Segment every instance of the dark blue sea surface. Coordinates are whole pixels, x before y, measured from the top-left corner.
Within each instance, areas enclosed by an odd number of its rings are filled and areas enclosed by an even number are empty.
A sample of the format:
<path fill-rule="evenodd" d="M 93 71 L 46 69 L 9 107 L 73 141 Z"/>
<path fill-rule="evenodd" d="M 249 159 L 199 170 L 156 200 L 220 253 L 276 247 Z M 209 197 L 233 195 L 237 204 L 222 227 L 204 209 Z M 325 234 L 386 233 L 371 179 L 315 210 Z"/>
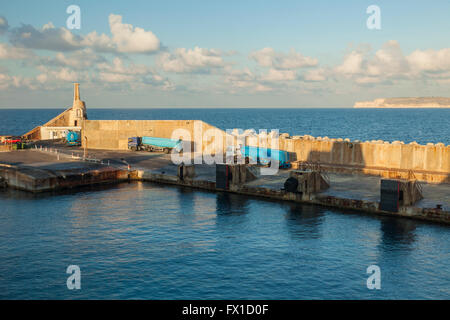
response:
<path fill-rule="evenodd" d="M 275 129 L 295 135 L 307 135 L 335 138 L 348 138 L 352 140 L 378 140 L 393 141 L 398 140 L 407 143 L 415 141 L 421 144 L 441 142 L 450 146 L 450 109 L 321 109 L 317 108 L 303 109 L 232 109 L 228 108 L 210 109 L 96 109 L 88 108 L 88 119 L 131 119 L 202 120 L 223 129 L 239 128 L 244 129 Z M 9 134 L 20 135 L 49 120 L 64 110 L 53 109 L 0 109 L 0 134 Z"/>
<path fill-rule="evenodd" d="M 306 205 L 267 201 L 229 194 L 204 192 L 190 189 L 137 182 L 106 187 L 81 189 L 77 191 L 56 194 L 34 195 L 17 191 L 0 191 L 0 299 L 107 299 L 395 299 L 448 299 L 450 295 L 450 233 L 448 227 L 400 218 L 373 216 Z M 381 267 L 381 290 L 369 290 L 366 285 L 367 277 L 366 270 L 372 263 Z M 66 268 L 70 265 L 78 265 L 81 270 L 81 290 L 68 290 Z"/>

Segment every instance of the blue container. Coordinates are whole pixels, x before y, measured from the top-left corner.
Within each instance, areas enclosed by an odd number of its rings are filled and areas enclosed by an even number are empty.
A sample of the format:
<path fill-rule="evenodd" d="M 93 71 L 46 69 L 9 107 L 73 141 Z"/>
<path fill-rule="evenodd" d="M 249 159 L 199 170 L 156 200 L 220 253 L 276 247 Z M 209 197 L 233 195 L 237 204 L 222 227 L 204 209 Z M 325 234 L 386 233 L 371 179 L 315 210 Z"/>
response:
<path fill-rule="evenodd" d="M 290 168 L 290 159 L 289 152 L 275 149 L 263 148 L 256 147 L 250 146 L 246 146 L 240 150 L 243 158 L 247 158 L 248 157 L 251 161 L 255 161 L 259 164 L 267 165 L 273 161 L 279 161 L 280 168 Z"/>
<path fill-rule="evenodd" d="M 280 168 L 288 168 L 291 166 L 290 163 L 290 157 L 289 152 L 280 150 L 272 150 L 271 153 L 271 159 L 278 160 Z"/>
<path fill-rule="evenodd" d="M 67 143 L 70 145 L 77 145 L 81 144 L 81 140 L 80 133 L 75 131 L 68 131 L 67 135 L 66 136 Z"/>
<path fill-rule="evenodd" d="M 165 138 L 151 137 L 142 137 L 142 145 L 157 146 L 155 147 L 168 148 L 175 149 L 178 151 L 182 150 L 181 149 L 181 140 L 169 139 Z"/>

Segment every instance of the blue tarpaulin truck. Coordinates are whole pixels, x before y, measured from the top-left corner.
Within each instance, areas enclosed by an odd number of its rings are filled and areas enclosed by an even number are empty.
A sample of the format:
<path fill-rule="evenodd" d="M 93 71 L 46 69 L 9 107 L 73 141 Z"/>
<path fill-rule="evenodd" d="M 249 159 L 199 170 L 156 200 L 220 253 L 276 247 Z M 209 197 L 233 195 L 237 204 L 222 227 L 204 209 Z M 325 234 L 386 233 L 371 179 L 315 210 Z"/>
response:
<path fill-rule="evenodd" d="M 149 137 L 143 136 L 145 137 L 130 137 L 128 140 L 128 149 L 135 151 L 145 150 L 150 152 L 161 151 L 165 153 L 170 153 L 171 150 L 174 149 L 178 152 L 180 152 L 182 148 L 182 141 L 180 140 L 171 139 L 155 137 Z"/>
<path fill-rule="evenodd" d="M 289 152 L 275 149 L 255 147 L 251 146 L 244 146 L 241 150 L 241 154 L 244 159 L 246 159 L 246 162 L 251 161 L 255 162 L 258 164 L 266 165 L 270 165 L 272 161 L 279 161 L 279 168 L 290 168 L 291 166 L 290 161 L 290 157 Z"/>
<path fill-rule="evenodd" d="M 77 146 L 81 145 L 81 137 L 80 132 L 74 131 L 68 131 L 66 137 L 67 144 L 71 146 Z"/>

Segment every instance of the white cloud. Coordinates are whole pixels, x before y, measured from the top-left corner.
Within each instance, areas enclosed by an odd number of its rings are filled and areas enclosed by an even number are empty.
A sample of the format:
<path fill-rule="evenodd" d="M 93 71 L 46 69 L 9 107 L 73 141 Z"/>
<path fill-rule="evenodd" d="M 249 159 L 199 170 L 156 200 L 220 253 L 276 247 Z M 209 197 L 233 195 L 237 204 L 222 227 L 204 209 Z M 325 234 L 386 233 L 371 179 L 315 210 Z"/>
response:
<path fill-rule="evenodd" d="M 116 50 L 115 44 L 113 42 L 110 37 L 105 34 L 98 35 L 96 31 L 94 31 L 84 36 L 84 37 L 81 41 L 81 45 L 88 48 L 91 48 L 96 51 L 101 52 L 115 52 Z"/>
<path fill-rule="evenodd" d="M 207 49 L 196 47 L 193 49 L 179 48 L 173 53 L 164 53 L 160 55 L 158 62 L 162 69 L 169 72 L 181 73 L 192 72 L 200 72 L 198 71 L 208 72 L 212 68 L 216 68 L 226 66 L 220 51 L 213 49 Z"/>
<path fill-rule="evenodd" d="M 233 93 L 244 90 L 251 93 L 264 92 L 272 91 L 274 89 L 269 86 L 265 84 L 261 83 L 259 77 L 252 72 L 249 68 L 238 69 L 234 69 L 229 66 L 224 67 L 225 77 L 225 84 L 231 86 L 230 91 Z"/>
<path fill-rule="evenodd" d="M 6 32 L 9 28 L 8 22 L 6 18 L 2 16 L 0 16 L 0 35 Z"/>
<path fill-rule="evenodd" d="M 3 90 L 4 90 L 10 87 L 11 85 L 11 81 L 12 81 L 11 77 L 7 74 L 4 73 L 0 73 L 0 89 Z"/>
<path fill-rule="evenodd" d="M 28 48 L 55 51 L 61 52 L 77 50 L 85 48 L 91 48 L 96 51 L 103 52 L 130 53 L 151 53 L 160 49 L 160 40 L 151 32 L 138 27 L 134 27 L 130 24 L 123 24 L 121 15 L 110 14 L 109 18 L 109 22 L 111 37 L 104 34 L 99 35 L 94 31 L 86 35 L 75 35 L 69 30 L 63 27 L 57 28 L 50 22 L 37 29 L 30 25 L 24 25 L 20 27 L 12 29 L 10 35 L 10 40 L 12 44 Z"/>
<path fill-rule="evenodd" d="M 361 52 L 353 51 L 345 57 L 343 63 L 337 67 L 336 66 L 336 71 L 339 73 L 345 74 L 346 75 L 359 74 L 363 72 L 363 68 L 364 54 Z"/>
<path fill-rule="evenodd" d="M 133 75 L 121 74 L 117 73 L 101 72 L 99 74 L 99 79 L 102 81 L 112 83 L 126 82 L 130 82 L 134 80 L 135 79 Z"/>
<path fill-rule="evenodd" d="M 315 66 L 319 63 L 317 59 L 305 56 L 297 52 L 292 48 L 287 54 L 275 52 L 273 48 L 268 47 L 262 49 L 258 51 L 253 52 L 248 56 L 257 62 L 260 66 L 273 68 L 278 69 L 295 69 Z"/>
<path fill-rule="evenodd" d="M 20 76 L 12 76 L 5 73 L 0 73 L 0 90 L 4 90 L 21 87 L 33 90 L 37 89 L 37 87 L 35 79 L 31 78 L 27 78 Z"/>
<path fill-rule="evenodd" d="M 286 81 L 291 81 L 297 79 L 297 75 L 295 70 L 279 70 L 271 68 L 272 69 L 269 69 L 268 73 L 264 75 L 259 80 L 271 82 Z"/>
<path fill-rule="evenodd" d="M 224 68 L 225 74 L 225 83 L 229 83 L 232 87 L 237 88 L 242 88 L 251 87 L 255 85 L 255 76 L 249 68 L 239 69 L 232 69 L 232 68 L 228 66 Z"/>
<path fill-rule="evenodd" d="M 411 53 L 407 58 L 407 60 L 414 72 L 443 72 L 450 71 L 450 48 L 445 48 L 440 50 L 417 50 Z"/>
<path fill-rule="evenodd" d="M 14 46 L 36 49 L 59 51 L 68 51 L 80 49 L 83 46 L 80 44 L 81 38 L 77 36 L 65 28 L 55 28 L 52 23 L 48 23 L 41 28 L 37 29 L 30 25 L 24 25 L 20 27 L 12 29 L 10 33 L 10 41 Z"/>
<path fill-rule="evenodd" d="M 4 43 L 0 43 L 0 59 L 16 59 L 20 60 L 21 59 L 25 59 L 33 57 L 34 55 L 31 51 L 23 48 L 20 48 L 14 47 Z"/>
<path fill-rule="evenodd" d="M 139 75 L 151 73 L 152 72 L 151 68 L 148 67 L 144 65 L 136 65 L 132 63 L 130 63 L 127 67 L 124 63 L 123 60 L 117 57 L 115 59 L 114 57 L 112 64 L 106 63 L 106 62 L 98 64 L 97 66 L 99 70 L 101 70 L 105 72 L 121 74 L 135 75 Z"/>
<path fill-rule="evenodd" d="M 390 76 L 395 77 L 399 75 L 406 75 L 409 71 L 409 66 L 407 61 L 397 41 L 389 41 L 383 45 L 381 49 L 376 52 L 374 58 L 369 61 L 367 69 L 369 75 L 380 76 Z"/>
<path fill-rule="evenodd" d="M 85 69 L 90 68 L 107 60 L 105 58 L 97 54 L 90 48 L 79 50 L 73 52 L 67 53 L 57 52 L 54 58 L 45 57 L 40 59 L 39 63 L 49 66 L 53 66 L 68 67 L 76 69 Z"/>
<path fill-rule="evenodd" d="M 422 51 L 415 51 L 409 56 L 404 55 L 398 42 L 392 40 L 387 42 L 378 50 L 372 56 L 370 51 L 355 50 L 349 53 L 344 59 L 343 63 L 335 68 L 336 75 L 342 75 L 353 80 L 357 83 L 362 84 L 390 83 L 390 81 L 405 79 L 413 80 L 423 78 L 419 71 L 434 69 L 438 66 L 445 69 L 445 48 L 438 53 L 434 51 L 429 51 L 425 53 Z M 432 65 L 431 59 L 437 59 L 438 56 L 442 59 L 437 65 Z M 450 63 L 447 63 L 447 69 L 449 69 Z"/>
<path fill-rule="evenodd" d="M 65 67 L 61 68 L 53 69 L 43 66 L 38 69 L 42 72 L 35 79 L 42 84 L 58 82 L 62 81 L 67 82 L 88 82 L 90 78 L 87 72 L 71 70 L 70 68 Z"/>
<path fill-rule="evenodd" d="M 159 39 L 150 31 L 145 31 L 144 29 L 127 24 L 122 24 L 122 16 L 118 15 L 110 14 L 109 19 L 110 29 L 113 36 L 112 39 L 116 45 L 119 52 L 136 53 L 146 53 L 156 51 L 159 49 L 160 43 Z"/>
<path fill-rule="evenodd" d="M 327 70 L 323 68 L 317 68 L 315 69 L 309 70 L 304 74 L 303 79 L 306 81 L 316 82 L 317 81 L 323 81 L 327 80 Z"/>
<path fill-rule="evenodd" d="M 153 82 L 163 81 L 163 77 L 154 74 L 151 68 L 144 65 L 136 65 L 130 62 L 127 67 L 122 59 L 116 57 L 111 63 L 101 63 L 96 66 L 100 70 L 99 77 L 101 81 L 118 83 L 119 82 L 142 82 L 146 81 L 149 82 L 147 78 L 142 76 L 150 76 Z"/>

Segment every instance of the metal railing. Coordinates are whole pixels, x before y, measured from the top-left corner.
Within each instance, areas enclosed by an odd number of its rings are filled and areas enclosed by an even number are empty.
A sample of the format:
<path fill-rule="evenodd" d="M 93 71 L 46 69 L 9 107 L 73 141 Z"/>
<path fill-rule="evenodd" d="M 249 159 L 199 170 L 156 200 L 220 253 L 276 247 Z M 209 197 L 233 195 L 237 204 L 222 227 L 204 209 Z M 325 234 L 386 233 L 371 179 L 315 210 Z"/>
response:
<path fill-rule="evenodd" d="M 92 163 L 97 163 L 102 165 L 106 165 L 110 166 L 111 164 L 110 160 L 105 160 L 85 157 L 84 153 L 70 152 L 65 151 L 67 150 L 61 150 L 56 148 L 52 148 L 45 146 L 39 145 L 41 146 L 35 145 L 33 146 L 35 147 L 30 149 L 32 150 L 42 152 L 55 155 L 59 161 L 62 158 L 77 160 L 79 160 Z"/>
<path fill-rule="evenodd" d="M 307 170 L 319 172 L 325 181 L 330 185 L 330 178 L 327 172 L 323 170 L 322 166 L 321 166 L 320 162 L 319 162 L 298 161 L 297 160 L 299 170 Z"/>
<path fill-rule="evenodd" d="M 422 182 L 420 182 L 417 178 L 415 174 L 412 170 L 408 170 L 408 180 L 413 180 L 417 187 L 421 195 L 422 193 L 423 195 L 423 187 Z"/>

